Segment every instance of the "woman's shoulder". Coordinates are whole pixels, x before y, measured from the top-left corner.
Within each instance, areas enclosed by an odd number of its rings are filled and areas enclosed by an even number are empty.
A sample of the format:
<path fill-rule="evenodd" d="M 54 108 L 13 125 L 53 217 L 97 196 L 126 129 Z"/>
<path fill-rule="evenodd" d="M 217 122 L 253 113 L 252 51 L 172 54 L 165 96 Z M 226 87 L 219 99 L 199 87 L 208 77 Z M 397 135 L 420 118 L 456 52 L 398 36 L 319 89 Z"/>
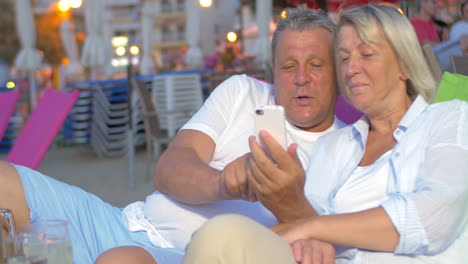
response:
<path fill-rule="evenodd" d="M 346 140 L 353 137 L 354 134 L 353 129 L 353 124 L 352 124 L 345 126 L 330 132 L 326 134 L 321 136 L 318 141 L 318 142 L 322 142 L 319 144 L 323 144 L 329 146 L 339 144 L 343 139 Z"/>
<path fill-rule="evenodd" d="M 428 114 L 435 115 L 444 115 L 457 112 L 461 114 L 465 113 L 465 115 L 468 111 L 468 103 L 464 101 L 456 99 L 448 101 L 447 101 L 430 104 L 425 112 Z"/>
<path fill-rule="evenodd" d="M 437 103 L 429 105 L 422 118 L 420 119 L 423 123 L 421 126 L 432 132 L 427 133 L 433 138 L 436 138 L 438 134 L 443 138 L 450 137 L 457 141 L 463 139 L 462 141 L 468 140 L 468 103 L 460 100 L 453 100 L 449 101 Z"/>

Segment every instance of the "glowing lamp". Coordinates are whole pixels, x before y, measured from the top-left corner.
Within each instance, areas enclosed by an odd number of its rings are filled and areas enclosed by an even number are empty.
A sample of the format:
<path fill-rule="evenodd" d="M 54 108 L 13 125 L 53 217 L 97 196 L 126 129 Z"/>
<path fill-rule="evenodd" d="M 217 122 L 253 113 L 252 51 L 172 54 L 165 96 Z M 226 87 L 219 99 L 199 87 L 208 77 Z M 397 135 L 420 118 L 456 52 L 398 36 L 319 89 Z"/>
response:
<path fill-rule="evenodd" d="M 120 46 L 119 48 L 118 46 L 115 50 L 115 52 L 117 56 L 121 56 L 125 55 L 126 52 L 125 47 Z"/>
<path fill-rule="evenodd" d="M 199 0 L 199 3 L 201 7 L 207 8 L 212 6 L 212 0 Z"/>
<path fill-rule="evenodd" d="M 138 55 L 140 51 L 139 47 L 137 46 L 131 46 L 130 49 L 130 53 L 133 55 Z"/>
<path fill-rule="evenodd" d="M 226 39 L 230 42 L 235 42 L 237 39 L 238 38 L 236 33 L 234 32 L 228 32 L 226 36 Z"/>

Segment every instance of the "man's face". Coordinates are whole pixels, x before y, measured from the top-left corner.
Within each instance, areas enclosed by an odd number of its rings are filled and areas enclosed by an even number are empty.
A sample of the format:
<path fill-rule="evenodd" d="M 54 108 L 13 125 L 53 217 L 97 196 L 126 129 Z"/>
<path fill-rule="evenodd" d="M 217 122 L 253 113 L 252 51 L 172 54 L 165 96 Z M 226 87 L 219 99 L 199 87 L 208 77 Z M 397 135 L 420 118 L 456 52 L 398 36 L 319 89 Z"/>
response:
<path fill-rule="evenodd" d="M 334 75 L 334 66 L 332 50 L 331 32 L 321 27 L 313 30 L 299 31 L 286 30 L 280 33 L 277 44 L 273 66 L 274 82 L 274 86 L 276 94 L 276 103 L 284 107 L 288 121 L 300 128 L 307 131 L 316 132 L 324 131 L 330 127 L 334 119 L 334 112 L 337 94 L 336 85 Z"/>

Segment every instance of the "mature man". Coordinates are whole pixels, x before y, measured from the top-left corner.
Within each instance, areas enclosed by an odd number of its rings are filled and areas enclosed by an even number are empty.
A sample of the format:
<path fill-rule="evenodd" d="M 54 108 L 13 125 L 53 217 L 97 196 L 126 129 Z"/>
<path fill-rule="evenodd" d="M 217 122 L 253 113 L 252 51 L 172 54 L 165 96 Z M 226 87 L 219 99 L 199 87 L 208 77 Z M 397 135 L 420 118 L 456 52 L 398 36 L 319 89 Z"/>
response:
<path fill-rule="evenodd" d="M 217 88 L 196 115 L 182 129 L 156 165 L 155 186 L 160 191 L 148 196 L 145 202 L 132 203 L 123 209 L 113 207 L 90 194 L 51 179 L 37 172 L 23 167 L 0 163 L 0 207 L 13 208 L 19 226 L 30 219 L 45 218 L 63 218 L 69 220 L 75 263 L 89 263 L 95 260 L 99 263 L 178 263 L 193 232 L 210 217 L 220 214 L 231 213 L 246 215 L 266 226 L 294 219 L 294 211 L 283 210 L 276 216 L 256 201 L 256 193 L 249 188 L 246 176 L 247 161 L 249 156 L 248 137 L 254 134 L 253 110 L 260 105 L 281 104 L 285 109 L 287 121 L 286 127 L 288 144 L 297 143 L 299 147 L 297 152 L 303 166 L 307 165 L 309 154 L 316 139 L 323 134 L 344 125 L 333 116 L 337 91 L 334 78 L 334 66 L 331 45 L 334 24 L 324 13 L 300 8 L 296 12 L 280 22 L 272 40 L 273 66 L 275 85 L 271 85 L 243 75 L 232 77 Z M 291 179 L 277 180 L 286 185 L 295 184 Z M 280 201 L 281 189 L 270 194 Z M 285 197 L 282 207 L 287 209 L 291 201 Z"/>
<path fill-rule="evenodd" d="M 422 46 L 427 43 L 432 46 L 437 45 L 441 41 L 436 29 L 436 26 L 433 20 L 435 18 L 438 6 L 437 0 L 416 0 L 418 13 L 410 21 L 417 35 L 419 41 Z"/>

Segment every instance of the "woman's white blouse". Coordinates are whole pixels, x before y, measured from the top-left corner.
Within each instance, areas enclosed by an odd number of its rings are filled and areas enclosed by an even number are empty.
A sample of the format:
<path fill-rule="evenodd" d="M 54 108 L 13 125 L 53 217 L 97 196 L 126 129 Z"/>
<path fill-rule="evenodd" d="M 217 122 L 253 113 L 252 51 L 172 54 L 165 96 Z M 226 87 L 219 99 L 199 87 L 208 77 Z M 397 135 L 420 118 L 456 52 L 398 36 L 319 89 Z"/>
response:
<path fill-rule="evenodd" d="M 391 151 L 388 161 L 390 168 L 387 176 L 388 182 L 385 196 L 380 204 L 388 214 L 401 238 L 394 254 L 414 256 L 439 254 L 449 247 L 456 239 L 463 238 L 468 246 L 468 238 L 459 235 L 465 230 L 468 220 L 468 104 L 458 100 L 428 105 L 422 97 L 418 96 L 399 124 L 393 135 L 397 143 Z M 364 117 L 354 124 L 321 137 L 315 145 L 308 168 L 305 189 L 307 197 L 319 214 L 338 214 L 334 204 L 335 196 L 355 170 L 364 153 L 369 127 L 368 120 Z M 354 249 L 344 251 L 343 255 L 353 259 L 358 251 Z"/>
<path fill-rule="evenodd" d="M 336 194 L 334 200 L 334 206 L 336 213 L 342 214 L 360 211 L 376 207 L 380 205 L 386 194 L 386 189 L 390 167 L 388 160 L 390 156 L 391 151 L 388 151 L 372 164 L 367 166 L 358 166 L 353 172 Z"/>

